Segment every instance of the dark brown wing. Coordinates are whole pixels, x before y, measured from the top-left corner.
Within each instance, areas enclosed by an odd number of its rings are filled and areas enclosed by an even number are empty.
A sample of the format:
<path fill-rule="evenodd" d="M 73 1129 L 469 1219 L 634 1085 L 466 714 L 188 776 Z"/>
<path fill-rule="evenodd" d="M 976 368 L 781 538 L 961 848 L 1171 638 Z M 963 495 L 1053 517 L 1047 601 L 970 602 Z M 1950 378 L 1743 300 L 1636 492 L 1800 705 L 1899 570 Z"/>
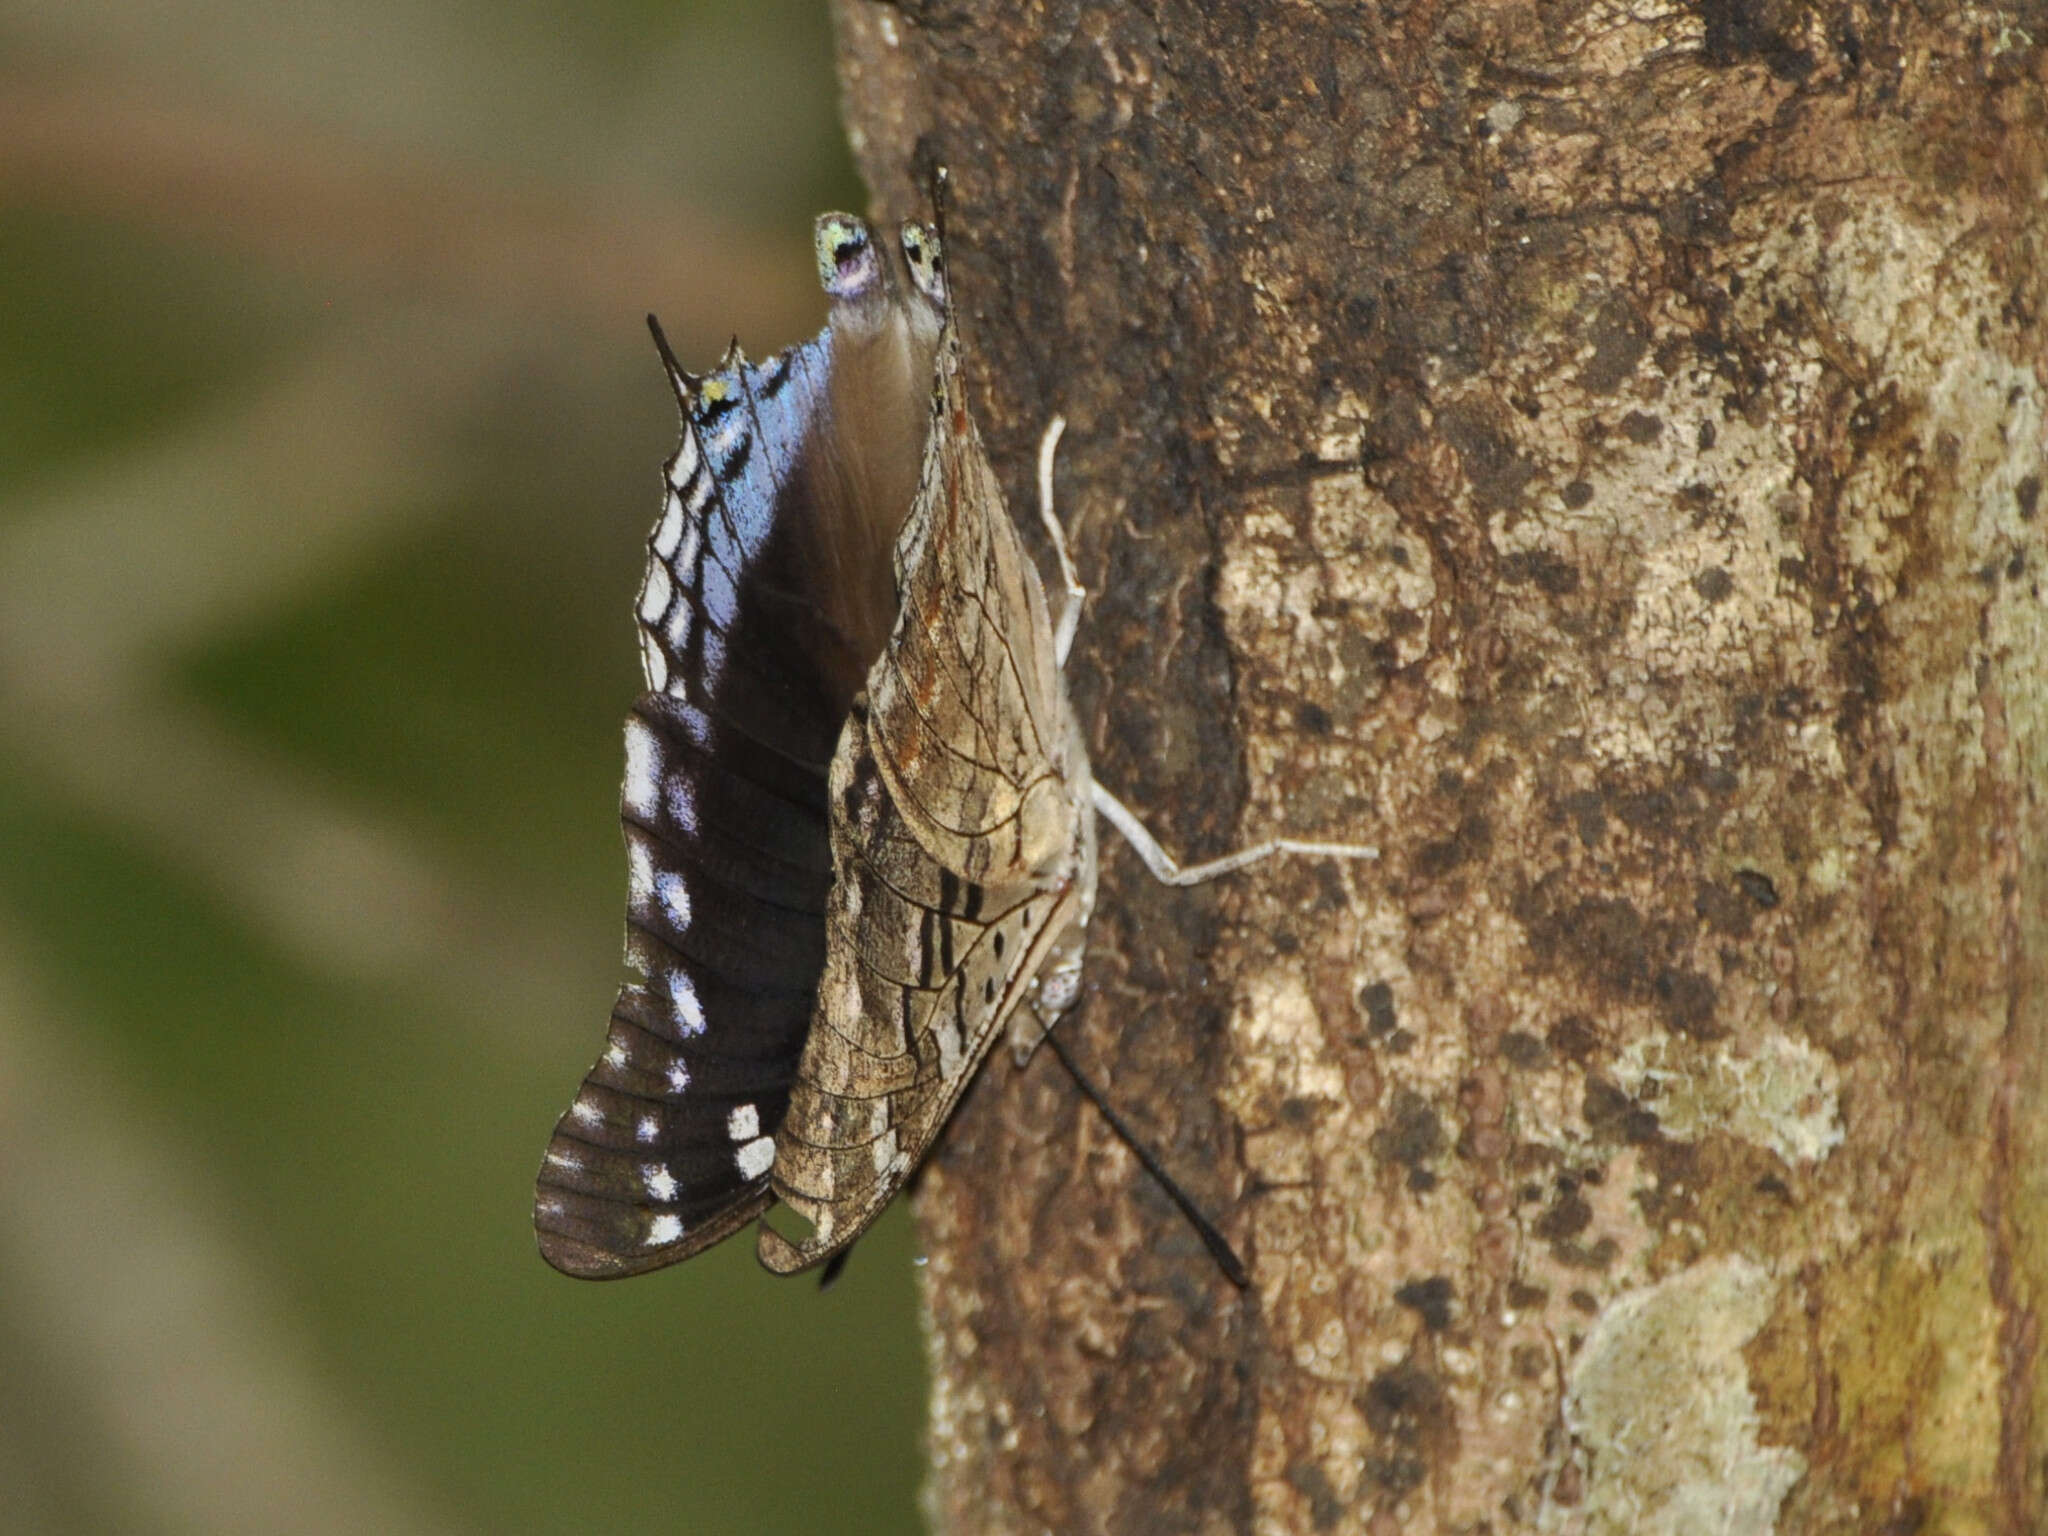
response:
<path fill-rule="evenodd" d="M 742 1226 L 769 1204 L 772 1149 L 811 1018 L 827 945 L 828 767 L 850 703 L 895 615 L 889 553 L 911 498 L 935 328 L 916 310 L 889 257 L 859 221 L 831 215 L 819 222 L 820 269 L 835 304 L 821 336 L 756 366 L 732 353 L 718 372 L 697 381 L 670 367 L 684 415 L 681 443 L 667 466 L 664 513 L 653 533 L 638 611 L 647 688 L 627 723 L 622 819 L 629 856 L 628 960 L 642 978 L 621 988 L 602 1054 L 554 1131 L 537 1183 L 534 1215 L 542 1253 L 557 1268 L 586 1278 L 633 1274 L 690 1256 Z"/>

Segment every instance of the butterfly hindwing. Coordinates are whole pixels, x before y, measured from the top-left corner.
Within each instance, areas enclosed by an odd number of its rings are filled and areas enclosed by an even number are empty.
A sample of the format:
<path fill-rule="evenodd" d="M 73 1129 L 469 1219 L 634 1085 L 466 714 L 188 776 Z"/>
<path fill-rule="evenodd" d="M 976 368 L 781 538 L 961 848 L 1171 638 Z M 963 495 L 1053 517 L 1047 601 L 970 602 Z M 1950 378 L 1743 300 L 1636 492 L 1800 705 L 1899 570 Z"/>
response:
<path fill-rule="evenodd" d="M 937 354 L 931 420 L 917 495 L 896 546 L 897 622 L 840 737 L 829 780 L 834 878 L 828 902 L 826 963 L 812 1024 L 776 1147 L 774 1192 L 813 1227 L 796 1241 L 762 1225 L 758 1251 L 769 1268 L 786 1272 L 825 1260 L 860 1234 L 923 1156 L 1007 1018 L 1023 1003 L 1046 956 L 1086 915 L 1087 769 L 1057 666 L 1044 597 L 965 407 L 959 343 L 949 313 Z"/>

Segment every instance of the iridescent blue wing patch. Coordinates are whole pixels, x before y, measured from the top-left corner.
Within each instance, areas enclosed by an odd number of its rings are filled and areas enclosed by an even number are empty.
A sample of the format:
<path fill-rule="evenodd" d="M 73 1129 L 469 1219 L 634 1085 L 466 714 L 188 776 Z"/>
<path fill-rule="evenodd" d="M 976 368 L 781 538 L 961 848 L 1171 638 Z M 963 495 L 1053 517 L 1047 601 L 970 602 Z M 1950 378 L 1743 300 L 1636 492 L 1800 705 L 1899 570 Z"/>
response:
<path fill-rule="evenodd" d="M 639 977 L 621 988 L 602 1053 L 552 1136 L 536 1186 L 535 1221 L 543 1256 L 565 1273 L 596 1278 L 634 1274 L 691 1256 L 749 1222 L 772 1200 L 769 1172 L 823 968 L 831 862 L 827 770 L 853 698 L 895 618 L 890 552 L 915 490 L 937 331 L 884 249 L 860 220 L 830 214 L 818 222 L 818 260 L 832 315 L 820 336 L 755 365 L 732 349 L 716 372 L 693 379 L 661 347 L 684 417 L 636 609 L 647 690 L 628 717 L 621 815 L 629 862 L 627 960 Z"/>

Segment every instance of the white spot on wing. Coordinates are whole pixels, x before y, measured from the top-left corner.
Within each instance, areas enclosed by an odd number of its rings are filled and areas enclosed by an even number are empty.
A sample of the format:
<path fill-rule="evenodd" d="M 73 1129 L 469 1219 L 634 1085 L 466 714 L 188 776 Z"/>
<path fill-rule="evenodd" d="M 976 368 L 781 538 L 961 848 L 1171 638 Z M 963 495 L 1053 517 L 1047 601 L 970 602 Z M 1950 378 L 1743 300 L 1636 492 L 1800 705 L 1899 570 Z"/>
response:
<path fill-rule="evenodd" d="M 626 767 L 622 799 L 627 810 L 641 820 L 651 819 L 658 801 L 658 781 L 662 768 L 661 746 L 659 740 L 642 720 L 636 716 L 628 718 L 625 731 Z"/>
<path fill-rule="evenodd" d="M 694 429 L 686 424 L 679 443 L 672 473 L 678 482 L 686 482 L 694 472 L 699 461 L 699 454 Z"/>
<path fill-rule="evenodd" d="M 701 1035 L 705 1029 L 705 1020 L 701 1005 L 688 974 L 679 970 L 670 973 L 667 979 L 667 986 L 676 1011 L 679 1033 L 686 1037 Z"/>
<path fill-rule="evenodd" d="M 692 916 L 692 907 L 686 884 L 677 873 L 664 871 L 656 877 L 655 888 L 674 927 L 679 930 L 688 928 Z"/>
<path fill-rule="evenodd" d="M 691 788 L 686 780 L 678 776 L 667 785 L 666 804 L 670 819 L 685 832 L 694 833 L 698 830 L 698 817 Z"/>
<path fill-rule="evenodd" d="M 729 1114 L 728 1125 L 729 1136 L 736 1142 L 748 1141 L 760 1136 L 760 1125 L 757 1106 L 751 1103 L 735 1107 Z"/>
<path fill-rule="evenodd" d="M 651 1247 L 662 1246 L 676 1242 L 683 1236 L 683 1226 L 680 1218 L 672 1214 L 663 1213 L 654 1217 L 649 1224 L 646 1244 Z"/>
<path fill-rule="evenodd" d="M 644 582 L 638 612 L 642 621 L 649 625 L 657 624 L 666 612 L 673 597 L 673 583 L 667 565 L 658 559 L 650 561 Z"/>
<path fill-rule="evenodd" d="M 666 1070 L 666 1079 L 669 1092 L 674 1095 L 681 1095 L 687 1090 L 690 1080 L 687 1064 L 679 1058 L 671 1061 Z"/>
<path fill-rule="evenodd" d="M 636 1139 L 644 1144 L 652 1144 L 659 1136 L 659 1124 L 658 1117 L 650 1113 L 641 1115 L 636 1125 Z"/>
<path fill-rule="evenodd" d="M 759 1178 L 766 1174 L 773 1165 L 775 1156 L 775 1144 L 772 1137 L 761 1136 L 739 1147 L 735 1159 L 737 1168 L 743 1177 L 750 1180 Z"/>
<path fill-rule="evenodd" d="M 671 1171 L 664 1164 L 650 1163 L 642 1166 L 643 1182 L 648 1193 L 653 1199 L 665 1203 L 671 1202 L 675 1199 L 678 1187 L 677 1182 Z"/>
<path fill-rule="evenodd" d="M 604 1063 L 615 1069 L 625 1068 L 628 1061 L 628 1054 L 625 1048 L 620 1042 L 614 1040 L 609 1042 L 603 1056 Z"/>
<path fill-rule="evenodd" d="M 550 1147 L 546 1153 L 545 1160 L 550 1166 L 569 1172 L 580 1172 L 584 1165 L 582 1159 L 574 1153 L 566 1150 Z"/>
<path fill-rule="evenodd" d="M 643 629 L 639 636 L 644 675 L 648 689 L 655 692 L 664 690 L 668 681 L 667 660 L 654 636 Z"/>
<path fill-rule="evenodd" d="M 629 834 L 628 843 L 629 867 L 629 898 L 636 907 L 642 905 L 652 898 L 655 880 L 651 849 L 643 839 Z"/>
<path fill-rule="evenodd" d="M 895 1160 L 897 1147 L 897 1136 L 893 1126 L 887 1133 L 872 1144 L 873 1165 L 878 1175 L 887 1176 Z"/>
<path fill-rule="evenodd" d="M 684 516 L 681 496 L 672 486 L 665 501 L 663 517 L 652 538 L 654 553 L 664 561 L 672 559 L 681 540 Z"/>
<path fill-rule="evenodd" d="M 570 1114 L 572 1119 L 585 1126 L 594 1127 L 603 1123 L 604 1115 L 599 1106 L 590 1100 L 580 1097 L 571 1105 Z"/>

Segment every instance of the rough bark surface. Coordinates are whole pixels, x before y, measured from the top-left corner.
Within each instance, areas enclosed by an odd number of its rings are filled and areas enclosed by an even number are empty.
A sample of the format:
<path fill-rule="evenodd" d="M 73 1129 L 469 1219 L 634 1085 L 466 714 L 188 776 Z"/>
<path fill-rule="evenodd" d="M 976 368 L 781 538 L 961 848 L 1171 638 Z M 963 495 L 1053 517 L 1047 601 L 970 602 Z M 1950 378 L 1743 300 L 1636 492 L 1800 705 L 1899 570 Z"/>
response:
<path fill-rule="evenodd" d="M 2048 1527 L 2039 1313 L 2048 1272 L 2048 645 L 2044 307 L 2048 10 L 2038 6 L 1523 3 L 837 3 L 849 125 L 882 212 L 917 212 L 930 165 L 952 167 L 951 257 L 982 427 L 1016 509 L 1027 509 L 1031 442 L 1055 409 L 1071 419 L 1059 480 L 1091 603 L 1071 675 L 1100 776 L 1186 854 L 1274 831 L 1379 842 L 1378 867 L 1284 863 L 1192 893 L 1157 890 L 1111 841 L 1076 1045 L 1247 1254 L 1256 1285 L 1238 1296 L 1050 1063 L 985 1072 L 919 1192 L 934 1380 L 930 1513 L 943 1532 L 2034 1532 Z"/>

